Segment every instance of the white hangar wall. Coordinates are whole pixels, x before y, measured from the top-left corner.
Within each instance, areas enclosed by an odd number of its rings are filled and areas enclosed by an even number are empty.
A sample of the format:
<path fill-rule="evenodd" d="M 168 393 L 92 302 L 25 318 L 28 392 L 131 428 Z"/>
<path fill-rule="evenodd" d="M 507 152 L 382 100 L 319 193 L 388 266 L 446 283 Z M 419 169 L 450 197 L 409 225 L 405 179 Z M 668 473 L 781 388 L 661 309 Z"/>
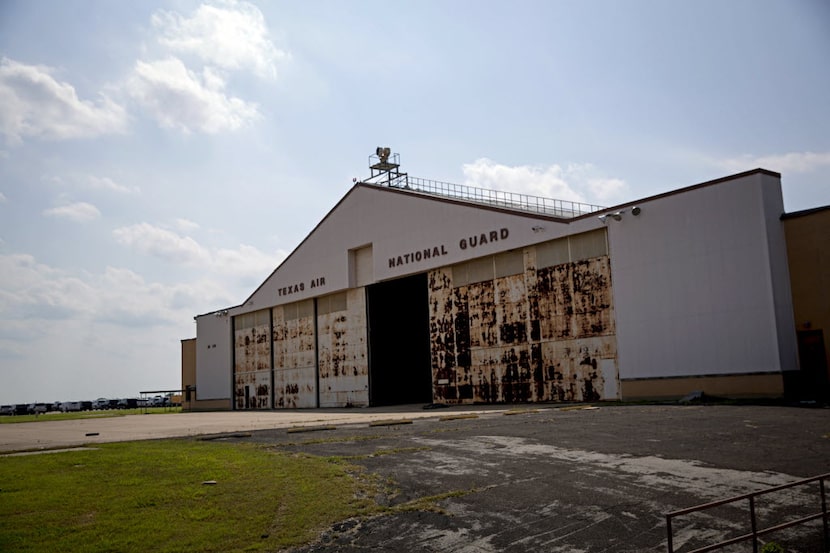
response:
<path fill-rule="evenodd" d="M 232 361 L 231 340 L 231 324 L 232 320 L 227 311 L 220 311 L 196 318 L 197 329 L 196 350 L 196 390 L 195 403 L 203 408 L 229 408 L 231 395 L 231 376 L 230 369 Z"/>
<path fill-rule="evenodd" d="M 419 195 L 397 189 L 358 184 L 353 188 L 276 271 L 261 285 L 243 305 L 231 311 L 236 314 L 340 291 L 358 286 L 400 277 L 560 237 L 571 233 L 600 228 L 602 224 L 594 218 L 569 223 L 512 212 L 486 209 L 468 203 L 449 201 L 439 197 Z M 487 239 L 486 245 L 479 243 L 482 235 Z"/>
<path fill-rule="evenodd" d="M 708 183 L 638 202 L 642 212 L 634 217 L 629 209 L 618 222 L 608 218 L 608 227 L 617 323 L 618 353 L 623 396 L 669 396 L 686 391 L 708 388 L 710 392 L 733 395 L 776 394 L 783 392 L 782 371 L 798 369 L 786 253 L 781 217 L 783 209 L 779 175 L 766 172 L 754 172 L 744 176 Z M 685 376 L 688 381 L 672 383 L 663 380 Z M 729 375 L 749 378 L 710 379 Z"/>
<path fill-rule="evenodd" d="M 238 409 L 359 405 L 370 403 L 371 355 L 367 301 L 371 284 L 417 275 L 429 276 L 431 380 L 433 401 L 554 401 L 679 396 L 694 390 L 727 395 L 777 395 L 783 392 L 783 371 L 798 369 L 783 226 L 780 175 L 757 170 L 630 203 L 601 213 L 623 211 L 619 221 L 596 213 L 569 220 L 513 212 L 361 183 L 352 188 L 278 269 L 240 306 L 197 318 L 197 398 L 230 402 Z M 559 246 L 590 236 L 602 236 L 607 249 L 581 252 Z M 468 276 L 485 266 L 494 273 L 483 280 Z"/>

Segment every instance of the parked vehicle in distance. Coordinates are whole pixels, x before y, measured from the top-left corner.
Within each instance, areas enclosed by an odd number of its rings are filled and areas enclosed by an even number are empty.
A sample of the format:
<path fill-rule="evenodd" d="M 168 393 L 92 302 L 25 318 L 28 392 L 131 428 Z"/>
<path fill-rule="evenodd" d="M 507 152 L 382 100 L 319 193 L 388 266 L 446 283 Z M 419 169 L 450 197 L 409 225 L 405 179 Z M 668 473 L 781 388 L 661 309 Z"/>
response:
<path fill-rule="evenodd" d="M 28 404 L 16 404 L 14 407 L 14 415 L 24 415 L 28 414 Z"/>
<path fill-rule="evenodd" d="M 165 396 L 157 395 L 148 400 L 150 406 L 157 407 L 163 407 L 169 405 L 169 398 Z"/>
<path fill-rule="evenodd" d="M 123 398 L 118 401 L 118 409 L 123 409 L 138 408 L 138 400 L 135 398 Z"/>
<path fill-rule="evenodd" d="M 45 403 L 33 403 L 28 405 L 27 413 L 31 415 L 37 415 L 46 413 L 48 410 L 48 405 Z"/>
<path fill-rule="evenodd" d="M 92 404 L 92 408 L 95 410 L 102 410 L 110 408 L 110 400 L 102 397 L 95 400 Z"/>
<path fill-rule="evenodd" d="M 69 402 L 63 402 L 61 408 L 62 412 L 78 412 L 82 410 L 82 402 L 78 401 L 73 401 Z"/>
<path fill-rule="evenodd" d="M 0 416 L 7 415 L 13 415 L 14 413 L 14 406 L 12 405 L 0 405 Z"/>

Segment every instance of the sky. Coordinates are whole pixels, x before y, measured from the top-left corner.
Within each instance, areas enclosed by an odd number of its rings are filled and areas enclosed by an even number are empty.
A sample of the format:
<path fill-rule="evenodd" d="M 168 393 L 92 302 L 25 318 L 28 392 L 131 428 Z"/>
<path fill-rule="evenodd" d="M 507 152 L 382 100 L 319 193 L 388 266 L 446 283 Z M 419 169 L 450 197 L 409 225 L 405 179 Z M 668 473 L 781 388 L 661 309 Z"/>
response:
<path fill-rule="evenodd" d="M 220 1 L 0 0 L 0 404 L 136 397 L 140 391 L 179 389 L 181 382 L 181 340 L 196 336 L 194 316 L 242 303 L 359 179 L 369 177 L 369 156 L 380 145 L 400 154 L 401 170 L 422 178 L 610 206 L 759 167 L 781 172 L 786 211 L 830 205 L 830 4 L 824 0 L 568 1 L 419 0 L 415 2 L 335 1 Z"/>

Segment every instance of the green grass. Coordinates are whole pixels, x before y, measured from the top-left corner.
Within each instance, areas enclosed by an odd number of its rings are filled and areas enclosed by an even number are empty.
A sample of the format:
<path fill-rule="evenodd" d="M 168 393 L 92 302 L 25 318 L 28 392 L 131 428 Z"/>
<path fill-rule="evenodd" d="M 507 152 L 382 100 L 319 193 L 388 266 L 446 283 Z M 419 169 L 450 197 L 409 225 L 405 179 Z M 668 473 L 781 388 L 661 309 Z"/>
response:
<path fill-rule="evenodd" d="M 103 444 L 100 449 L 16 457 L 0 457 L 0 551 L 31 552 L 50 551 L 97 552 L 191 552 L 270 551 L 311 541 L 321 530 L 340 520 L 380 512 L 374 500 L 379 484 L 352 465 L 322 458 L 269 451 L 257 446 L 186 440 L 166 440 Z M 215 479 L 216 485 L 202 484 Z"/>
<path fill-rule="evenodd" d="M 152 407 L 150 408 L 138 408 L 118 410 L 85 411 L 61 413 L 63 412 L 53 412 L 37 415 L 0 416 L 0 424 L 47 421 L 68 420 L 95 418 L 105 418 L 118 417 L 137 414 L 158 414 L 181 413 L 181 407 Z"/>

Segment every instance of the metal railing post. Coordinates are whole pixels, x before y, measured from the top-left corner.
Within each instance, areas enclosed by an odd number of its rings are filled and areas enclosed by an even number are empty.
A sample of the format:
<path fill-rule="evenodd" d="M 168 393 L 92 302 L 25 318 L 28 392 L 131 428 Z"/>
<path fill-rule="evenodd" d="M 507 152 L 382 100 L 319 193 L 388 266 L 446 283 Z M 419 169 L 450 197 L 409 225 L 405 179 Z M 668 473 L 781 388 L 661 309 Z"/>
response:
<path fill-rule="evenodd" d="M 750 494 L 749 499 L 750 510 L 751 520 L 751 528 L 753 547 L 753 553 L 758 553 L 758 540 L 756 519 L 755 512 L 755 505 L 754 496 Z"/>
<path fill-rule="evenodd" d="M 825 552 L 830 551 L 830 528 L 828 528 L 828 515 L 826 499 L 826 494 L 824 478 L 823 477 L 819 480 L 820 488 L 821 502 L 823 517 L 822 516 L 824 534 L 823 537 L 824 548 Z"/>
<path fill-rule="evenodd" d="M 668 553 L 673 553 L 673 546 L 672 525 L 671 523 L 672 517 L 669 513 L 666 517 L 667 531 L 668 536 L 667 540 L 668 549 Z"/>

